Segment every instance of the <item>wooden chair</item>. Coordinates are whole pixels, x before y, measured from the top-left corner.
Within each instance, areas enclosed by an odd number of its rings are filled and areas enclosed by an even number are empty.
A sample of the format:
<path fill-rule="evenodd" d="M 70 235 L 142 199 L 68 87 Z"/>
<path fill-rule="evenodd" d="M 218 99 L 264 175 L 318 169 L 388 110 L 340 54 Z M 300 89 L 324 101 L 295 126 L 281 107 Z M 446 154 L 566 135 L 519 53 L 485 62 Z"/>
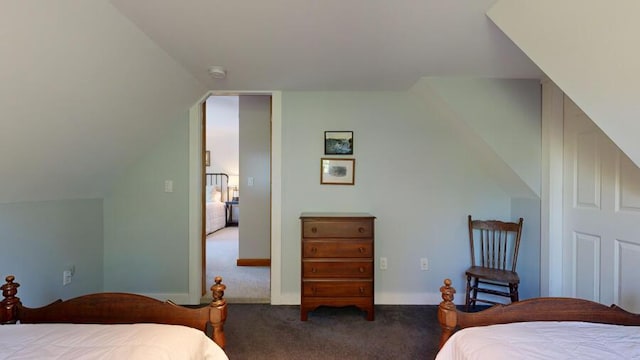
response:
<path fill-rule="evenodd" d="M 467 279 L 465 307 L 468 312 L 470 305 L 475 306 L 477 302 L 496 304 L 500 302 L 484 298 L 478 298 L 478 293 L 482 293 L 509 298 L 511 302 L 519 301 L 518 288 L 520 280 L 516 270 L 517 260 L 523 222 L 521 217 L 518 222 L 506 222 L 495 220 L 473 220 L 469 214 L 468 222 L 471 257 L 471 266 L 465 272 Z"/>

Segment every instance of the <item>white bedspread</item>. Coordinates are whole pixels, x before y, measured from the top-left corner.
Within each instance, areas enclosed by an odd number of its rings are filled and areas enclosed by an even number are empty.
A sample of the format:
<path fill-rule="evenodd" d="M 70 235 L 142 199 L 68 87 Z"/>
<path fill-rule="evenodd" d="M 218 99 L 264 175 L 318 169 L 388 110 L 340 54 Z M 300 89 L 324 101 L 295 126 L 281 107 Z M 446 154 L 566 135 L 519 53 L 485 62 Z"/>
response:
<path fill-rule="evenodd" d="M 456 332 L 445 344 L 437 356 L 436 360 L 489 359 L 494 360 L 511 359 L 640 359 L 640 327 L 600 324 L 580 322 L 527 322 L 469 328 Z"/>
<path fill-rule="evenodd" d="M 206 203 L 205 212 L 205 224 L 206 234 L 209 234 L 220 229 L 225 227 L 226 223 L 226 218 L 225 203 L 218 201 L 212 201 Z"/>
<path fill-rule="evenodd" d="M 148 324 L 116 325 L 53 324 L 0 325 L 0 359 L 138 359 L 143 360 L 194 359 L 228 360 L 223 350 L 202 332 L 185 326 Z"/>

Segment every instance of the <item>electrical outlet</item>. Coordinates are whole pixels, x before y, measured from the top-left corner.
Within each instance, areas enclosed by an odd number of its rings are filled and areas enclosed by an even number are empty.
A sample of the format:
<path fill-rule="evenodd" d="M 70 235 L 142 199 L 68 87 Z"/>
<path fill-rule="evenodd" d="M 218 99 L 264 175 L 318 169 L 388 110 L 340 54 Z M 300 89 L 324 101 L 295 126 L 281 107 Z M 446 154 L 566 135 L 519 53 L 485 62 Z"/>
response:
<path fill-rule="evenodd" d="M 387 258 L 385 257 L 380 257 L 379 265 L 381 270 L 386 270 L 387 268 Z"/>
<path fill-rule="evenodd" d="M 420 261 L 420 268 L 422 271 L 426 271 L 429 270 L 429 266 L 428 259 L 426 258 L 421 258 Z"/>

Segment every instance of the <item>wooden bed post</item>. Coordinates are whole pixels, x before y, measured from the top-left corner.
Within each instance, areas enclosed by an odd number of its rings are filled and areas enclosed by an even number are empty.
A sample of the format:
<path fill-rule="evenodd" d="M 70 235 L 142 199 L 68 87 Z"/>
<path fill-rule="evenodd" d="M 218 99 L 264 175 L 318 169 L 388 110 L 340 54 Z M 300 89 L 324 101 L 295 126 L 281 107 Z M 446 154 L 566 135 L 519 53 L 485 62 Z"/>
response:
<path fill-rule="evenodd" d="M 212 296 L 213 300 L 210 304 L 210 313 L 209 311 L 210 322 L 213 328 L 213 339 L 223 350 L 226 344 L 226 339 L 224 333 L 224 323 L 227 317 L 227 304 L 225 299 L 223 298 L 226 287 L 222 282 L 222 278 L 218 276 L 214 278 L 215 284 L 211 286 Z"/>
<path fill-rule="evenodd" d="M 439 304 L 438 311 L 438 319 L 442 329 L 441 337 L 439 345 L 440 349 L 452 334 L 457 326 L 457 313 L 455 304 L 453 302 L 456 290 L 451 285 L 451 279 L 444 279 L 444 286 L 440 287 L 443 301 Z"/>
<path fill-rule="evenodd" d="M 18 283 L 14 283 L 15 278 L 12 274 L 6 277 L 6 283 L 1 286 L 0 288 L 2 291 L 3 299 L 0 303 L 1 304 L 0 315 L 0 324 L 12 324 L 17 322 L 17 310 L 20 303 L 20 299 L 16 296 L 17 292 L 17 288 L 21 285 Z"/>

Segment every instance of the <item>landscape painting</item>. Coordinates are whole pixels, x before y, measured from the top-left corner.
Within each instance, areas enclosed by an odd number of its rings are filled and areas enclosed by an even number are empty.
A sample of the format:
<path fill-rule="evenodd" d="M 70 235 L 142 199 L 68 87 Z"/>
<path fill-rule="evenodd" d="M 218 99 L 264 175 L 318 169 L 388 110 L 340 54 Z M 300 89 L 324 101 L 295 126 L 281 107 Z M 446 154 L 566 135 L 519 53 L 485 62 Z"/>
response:
<path fill-rule="evenodd" d="M 325 155 L 353 155 L 353 131 L 325 131 Z"/>

